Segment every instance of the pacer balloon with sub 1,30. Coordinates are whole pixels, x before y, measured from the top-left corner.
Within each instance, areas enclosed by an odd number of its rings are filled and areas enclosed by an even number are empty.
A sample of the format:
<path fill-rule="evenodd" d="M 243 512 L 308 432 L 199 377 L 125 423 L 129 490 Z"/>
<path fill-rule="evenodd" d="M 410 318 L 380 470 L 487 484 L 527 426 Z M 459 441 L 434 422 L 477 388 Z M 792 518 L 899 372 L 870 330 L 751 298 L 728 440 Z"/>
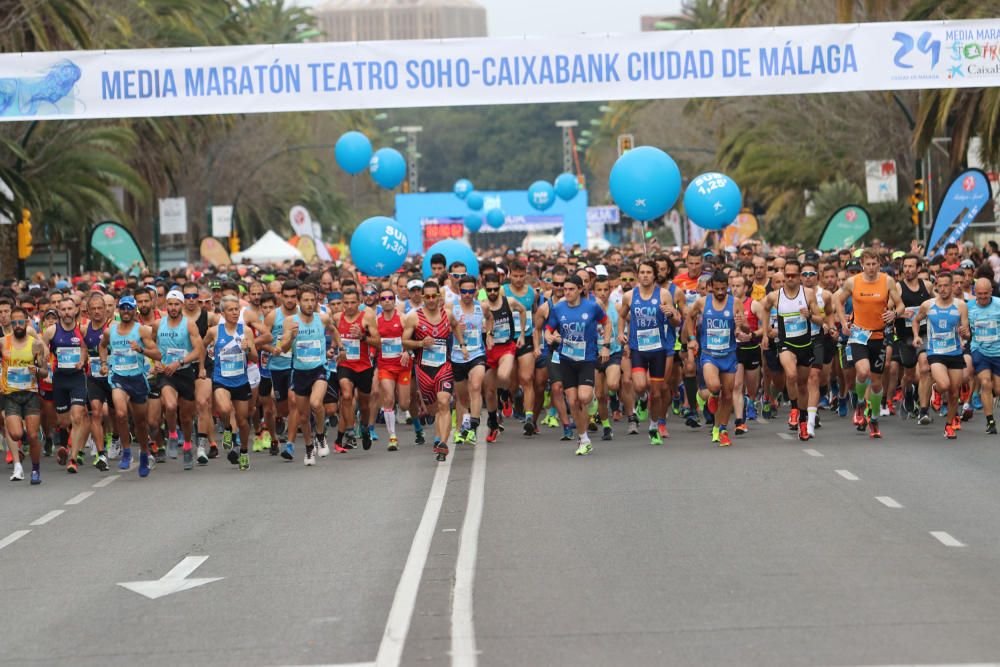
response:
<path fill-rule="evenodd" d="M 539 180 L 533 183 L 528 190 L 528 196 L 529 204 L 538 211 L 545 211 L 554 204 L 555 196 L 554 186 L 546 181 Z"/>
<path fill-rule="evenodd" d="M 369 170 L 374 181 L 381 187 L 388 190 L 393 189 L 402 183 L 406 175 L 406 161 L 399 152 L 391 148 L 380 148 L 371 158 Z"/>
<path fill-rule="evenodd" d="M 470 192 L 474 190 L 473 184 L 470 180 L 462 178 L 455 182 L 453 189 L 454 194 L 459 198 L 464 200 Z"/>
<path fill-rule="evenodd" d="M 570 201 L 575 197 L 579 190 L 579 183 L 577 177 L 571 173 L 564 173 L 556 178 L 554 185 L 555 192 L 558 197 L 565 201 Z"/>
<path fill-rule="evenodd" d="M 610 173 L 609 188 L 614 201 L 624 213 L 640 221 L 648 221 L 662 216 L 676 203 L 681 187 L 681 173 L 673 159 L 665 152 L 657 148 L 649 146 L 641 146 L 627 152 L 617 160 Z"/>
<path fill-rule="evenodd" d="M 408 238 L 395 219 L 382 216 L 368 218 L 356 228 L 351 238 L 350 249 L 352 259 L 359 271 L 366 275 L 376 277 L 385 277 L 399 269 L 406 259 L 408 247 Z"/>
<path fill-rule="evenodd" d="M 468 274 L 478 279 L 479 273 L 479 262 L 471 248 L 463 242 L 457 239 L 444 239 L 436 243 L 426 250 L 422 264 L 423 280 L 431 279 L 431 259 L 434 255 L 439 253 L 444 255 L 446 262 L 446 267 L 450 267 L 453 262 L 459 261 L 465 264 Z"/>
<path fill-rule="evenodd" d="M 505 222 L 506 215 L 502 210 L 494 208 L 489 210 L 486 215 L 486 221 L 489 226 L 495 229 L 501 228 Z"/>
<path fill-rule="evenodd" d="M 343 134 L 337 141 L 335 145 L 335 160 L 342 169 L 349 174 L 354 175 L 359 173 L 368 167 L 372 154 L 372 146 L 368 138 L 360 132 L 350 131 Z"/>
<path fill-rule="evenodd" d="M 483 216 L 477 213 L 470 213 L 465 216 L 464 221 L 465 227 L 471 232 L 477 232 L 483 226 Z"/>
<path fill-rule="evenodd" d="M 687 187 L 684 197 L 684 210 L 689 219 L 700 227 L 709 230 L 722 230 L 735 220 L 742 206 L 742 196 L 739 186 L 728 176 L 714 171 L 697 176 Z"/>

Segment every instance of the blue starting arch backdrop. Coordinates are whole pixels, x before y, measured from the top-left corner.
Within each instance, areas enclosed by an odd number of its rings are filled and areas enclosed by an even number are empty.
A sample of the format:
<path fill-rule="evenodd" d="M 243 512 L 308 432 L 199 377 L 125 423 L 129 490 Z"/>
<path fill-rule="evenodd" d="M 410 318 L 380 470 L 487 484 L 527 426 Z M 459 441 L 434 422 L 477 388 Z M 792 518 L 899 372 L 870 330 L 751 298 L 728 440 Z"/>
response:
<path fill-rule="evenodd" d="M 897 22 L 534 37 L 258 45 L 117 51 L 40 52 L 0 54 L 0 122 L 49 118 L 105 118 L 298 111 L 767 95 L 940 88 L 991 87 L 1000 83 L 1000 18 L 962 21 Z"/>
<path fill-rule="evenodd" d="M 410 254 L 422 253 L 427 245 L 426 241 L 439 240 L 425 235 L 425 230 L 446 225 L 462 225 L 467 214 L 474 213 L 485 216 L 487 211 L 497 208 L 503 211 L 506 217 L 505 224 L 497 231 L 484 224 L 476 234 L 517 231 L 545 233 L 554 233 L 562 232 L 564 245 L 569 246 L 576 244 L 586 247 L 587 239 L 587 223 L 588 191 L 580 190 L 574 198 L 568 202 L 557 198 L 554 204 L 543 212 L 530 207 L 527 190 L 512 191 L 481 191 L 484 197 L 484 208 L 480 211 L 472 212 L 465 201 L 459 198 L 452 192 L 442 192 L 396 195 L 396 211 L 395 218 L 408 237 Z"/>

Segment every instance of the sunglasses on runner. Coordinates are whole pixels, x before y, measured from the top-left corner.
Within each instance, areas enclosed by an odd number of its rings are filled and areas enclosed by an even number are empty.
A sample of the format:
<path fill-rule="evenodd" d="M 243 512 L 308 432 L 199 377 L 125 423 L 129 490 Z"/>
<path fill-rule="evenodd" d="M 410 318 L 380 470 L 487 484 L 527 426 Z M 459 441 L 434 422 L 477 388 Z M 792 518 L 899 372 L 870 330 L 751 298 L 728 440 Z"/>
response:
<path fill-rule="evenodd" d="M 805 271 L 800 274 L 800 275 L 804 277 L 814 277 L 818 275 L 817 272 L 813 271 Z"/>
<path fill-rule="evenodd" d="M 499 287 L 491 288 L 488 287 L 484 289 L 488 293 L 497 293 L 501 290 L 500 289 Z"/>
<path fill-rule="evenodd" d="M 26 326 L 28 320 L 24 319 L 18 319 L 16 320 L 11 320 L 11 325 L 14 326 Z"/>
<path fill-rule="evenodd" d="M 439 294 L 435 292 L 435 293 L 424 294 L 423 297 L 425 300 L 428 299 L 432 299 L 436 298 L 440 295 Z"/>
<path fill-rule="evenodd" d="M 194 293 L 190 294 L 185 294 L 184 297 L 187 300 L 194 300 L 198 299 L 198 295 L 197 293 Z"/>
<path fill-rule="evenodd" d="M 395 297 L 393 296 L 384 296 L 379 299 L 383 302 L 390 302 L 395 301 Z"/>
<path fill-rule="evenodd" d="M 554 282 L 552 283 L 553 287 L 557 288 L 561 288 L 565 286 L 565 281 L 561 282 Z"/>
<path fill-rule="evenodd" d="M 475 289 L 461 289 L 460 292 L 464 295 L 471 295 L 476 294 L 477 290 Z"/>
<path fill-rule="evenodd" d="M 203 305 L 209 305 L 213 303 L 212 299 L 202 299 L 198 301 L 200 302 L 199 303 Z"/>

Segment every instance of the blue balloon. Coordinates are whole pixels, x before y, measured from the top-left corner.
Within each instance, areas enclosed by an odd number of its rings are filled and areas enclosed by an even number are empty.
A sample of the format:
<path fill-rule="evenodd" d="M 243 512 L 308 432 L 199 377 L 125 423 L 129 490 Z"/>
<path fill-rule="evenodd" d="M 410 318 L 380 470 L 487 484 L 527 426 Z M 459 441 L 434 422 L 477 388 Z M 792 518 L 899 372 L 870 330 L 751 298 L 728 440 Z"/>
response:
<path fill-rule="evenodd" d="M 579 183 L 576 176 L 571 173 L 564 173 L 557 177 L 554 184 L 556 195 L 561 199 L 565 201 L 569 201 L 573 199 L 579 190 Z"/>
<path fill-rule="evenodd" d="M 742 207 L 742 197 L 740 187 L 731 179 L 722 173 L 710 172 L 698 176 L 688 185 L 684 197 L 684 209 L 689 219 L 697 225 L 708 230 L 722 230 L 735 220 Z"/>
<path fill-rule="evenodd" d="M 649 146 L 642 146 L 626 152 L 617 160 L 610 173 L 609 187 L 612 198 L 622 211 L 638 221 L 648 221 L 664 215 L 676 202 L 681 190 L 681 173 L 675 162 L 668 154 L 657 148 Z"/>
<path fill-rule="evenodd" d="M 484 204 L 484 196 L 479 192 L 474 190 L 469 192 L 465 198 L 467 204 L 470 209 L 474 211 L 478 211 L 482 209 Z"/>
<path fill-rule="evenodd" d="M 408 246 L 408 239 L 398 222 L 391 218 L 380 216 L 376 216 L 363 221 L 355 230 L 351 238 L 350 245 L 351 258 L 360 272 L 371 277 L 384 277 L 390 275 L 402 266 L 407 256 Z"/>
<path fill-rule="evenodd" d="M 464 200 L 474 189 L 473 183 L 469 180 L 463 178 L 456 181 L 453 187 L 453 191 L 456 196 Z"/>
<path fill-rule="evenodd" d="M 482 226 L 484 221 L 482 215 L 475 213 L 470 213 L 465 216 L 464 221 L 465 227 L 471 232 L 477 232 Z"/>
<path fill-rule="evenodd" d="M 360 132 L 351 131 L 342 135 L 335 144 L 335 160 L 342 169 L 349 174 L 354 175 L 359 173 L 368 167 L 372 154 L 372 145 L 368 138 Z"/>
<path fill-rule="evenodd" d="M 488 210 L 486 217 L 486 221 L 488 225 L 494 229 L 498 229 L 502 227 L 505 222 L 506 216 L 502 210 L 495 208 Z"/>
<path fill-rule="evenodd" d="M 401 184 L 406 175 L 406 162 L 402 154 L 391 148 L 381 148 L 372 155 L 369 166 L 369 170 L 373 179 L 381 187 L 388 190 L 394 189 Z"/>
<path fill-rule="evenodd" d="M 479 277 L 479 262 L 471 248 L 462 241 L 455 239 L 445 239 L 434 244 L 425 253 L 422 265 L 423 278 L 426 280 L 432 277 L 431 266 L 431 257 L 439 252 L 446 257 L 446 265 L 450 266 L 452 262 L 461 261 L 466 265 L 467 272 L 474 277 Z"/>
<path fill-rule="evenodd" d="M 540 211 L 544 211 L 551 207 L 555 201 L 555 192 L 552 184 L 541 180 L 533 183 L 528 190 L 528 199 L 531 206 Z"/>

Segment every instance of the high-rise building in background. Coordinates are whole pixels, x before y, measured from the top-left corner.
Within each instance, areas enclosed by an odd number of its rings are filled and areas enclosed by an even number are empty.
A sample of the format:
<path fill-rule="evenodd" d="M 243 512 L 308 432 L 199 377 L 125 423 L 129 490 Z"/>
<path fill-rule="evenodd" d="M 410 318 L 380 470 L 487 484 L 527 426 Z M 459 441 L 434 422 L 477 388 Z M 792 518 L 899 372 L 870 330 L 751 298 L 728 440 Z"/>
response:
<path fill-rule="evenodd" d="M 486 10 L 473 0 L 332 0 L 313 9 L 327 41 L 358 41 L 447 38 L 460 37 L 480 37 L 487 36 Z"/>

